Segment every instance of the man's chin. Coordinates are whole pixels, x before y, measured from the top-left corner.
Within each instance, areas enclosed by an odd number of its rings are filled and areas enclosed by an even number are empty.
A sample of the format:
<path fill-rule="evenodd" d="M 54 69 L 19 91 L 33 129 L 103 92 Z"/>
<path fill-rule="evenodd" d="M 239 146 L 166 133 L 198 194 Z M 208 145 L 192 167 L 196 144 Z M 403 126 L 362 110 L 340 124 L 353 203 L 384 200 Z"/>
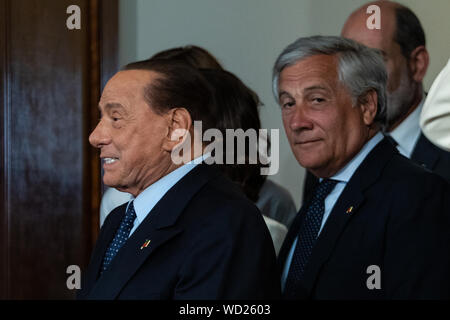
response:
<path fill-rule="evenodd" d="M 117 181 L 118 180 L 111 177 L 108 177 L 106 173 L 103 178 L 103 181 L 104 185 L 109 186 L 107 187 L 115 188 L 119 190 L 119 189 L 121 186 L 121 184 Z"/>
<path fill-rule="evenodd" d="M 301 166 L 310 171 L 314 171 L 315 169 L 320 168 L 320 162 L 316 159 L 304 157 L 297 157 L 297 160 Z"/>

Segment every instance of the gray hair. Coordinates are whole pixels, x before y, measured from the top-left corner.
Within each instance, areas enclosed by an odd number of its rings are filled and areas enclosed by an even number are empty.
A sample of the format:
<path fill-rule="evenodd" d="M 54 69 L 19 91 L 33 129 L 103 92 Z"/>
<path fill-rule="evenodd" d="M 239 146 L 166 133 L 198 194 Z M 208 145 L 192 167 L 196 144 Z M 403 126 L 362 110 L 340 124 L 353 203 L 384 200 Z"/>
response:
<path fill-rule="evenodd" d="M 378 105 L 377 106 L 377 113 L 374 121 L 379 123 L 383 129 L 386 119 L 386 92 L 387 74 L 382 56 L 379 50 L 369 48 L 352 40 L 335 36 L 313 36 L 309 37 L 300 38 L 286 47 L 276 60 L 273 70 L 273 93 L 278 104 L 279 102 L 278 93 L 279 77 L 283 69 L 311 56 L 323 54 L 326 55 L 336 55 L 338 58 L 338 70 L 339 80 L 344 84 L 351 94 L 354 106 L 370 90 L 374 90 L 377 94 Z"/>

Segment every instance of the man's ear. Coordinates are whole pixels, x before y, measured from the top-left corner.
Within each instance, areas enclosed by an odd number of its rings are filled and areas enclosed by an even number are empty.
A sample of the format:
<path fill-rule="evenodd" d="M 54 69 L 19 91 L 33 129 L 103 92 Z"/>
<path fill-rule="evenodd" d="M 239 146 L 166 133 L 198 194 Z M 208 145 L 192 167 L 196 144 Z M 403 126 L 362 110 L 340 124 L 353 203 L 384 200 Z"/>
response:
<path fill-rule="evenodd" d="M 170 152 L 174 149 L 174 147 L 182 143 L 190 133 L 190 130 L 192 126 L 192 119 L 190 114 L 187 109 L 183 108 L 173 108 L 165 115 L 168 123 L 168 132 L 163 144 L 163 150 Z"/>
<path fill-rule="evenodd" d="M 422 82 L 427 70 L 429 63 L 429 55 L 427 49 L 423 46 L 419 46 L 412 51 L 410 56 L 409 63 L 409 71 L 410 69 L 412 79 L 416 82 Z"/>
<path fill-rule="evenodd" d="M 363 96 L 358 99 L 359 105 L 362 111 L 363 120 L 366 125 L 368 126 L 372 125 L 377 113 L 378 105 L 378 99 L 377 94 L 375 90 L 371 89 L 371 90 L 367 91 Z"/>

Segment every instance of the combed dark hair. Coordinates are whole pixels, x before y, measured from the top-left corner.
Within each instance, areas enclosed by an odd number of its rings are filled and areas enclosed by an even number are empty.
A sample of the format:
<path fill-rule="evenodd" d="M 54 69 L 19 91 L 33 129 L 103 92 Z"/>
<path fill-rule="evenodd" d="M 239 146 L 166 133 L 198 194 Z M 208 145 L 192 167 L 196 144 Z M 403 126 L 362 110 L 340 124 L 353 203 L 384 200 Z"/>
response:
<path fill-rule="evenodd" d="M 226 129 L 241 129 L 245 131 L 249 129 L 255 129 L 257 133 L 261 126 L 261 124 L 258 112 L 258 108 L 261 103 L 257 94 L 243 83 L 240 79 L 230 72 L 224 70 L 212 69 L 202 69 L 201 72 L 207 80 L 212 86 L 214 99 L 219 113 L 217 127 L 222 133 L 226 144 Z M 245 155 L 246 160 L 244 164 L 225 164 L 221 167 L 231 180 L 239 184 L 248 198 L 253 201 L 258 200 L 260 190 L 265 181 L 266 176 L 260 174 L 260 170 L 263 166 L 258 159 L 257 164 L 249 164 L 249 148 L 258 147 L 246 144 Z M 235 161 L 237 156 L 235 147 Z"/>
<path fill-rule="evenodd" d="M 261 128 L 258 110 L 260 103 L 258 96 L 233 74 L 224 70 L 214 57 L 207 50 L 194 46 L 170 49 L 158 53 L 149 59 L 128 64 L 121 70 L 144 70 L 156 72 L 161 77 L 145 86 L 144 97 L 155 112 L 162 114 L 176 107 L 183 107 L 188 110 L 193 121 L 202 121 L 202 129 L 218 128 L 225 136 L 226 129 L 236 129 L 240 128 L 245 131 L 251 128 L 257 130 Z M 266 176 L 260 174 L 261 163 L 250 165 L 247 160 L 245 164 L 220 165 L 221 170 L 233 181 L 241 186 L 246 196 L 252 201 L 256 201 Z M 246 158 L 248 158 L 248 148 L 246 148 Z"/>
<path fill-rule="evenodd" d="M 402 53 L 405 58 L 409 60 L 412 51 L 416 48 L 423 45 L 424 47 L 426 44 L 426 40 L 424 31 L 420 22 L 416 15 L 407 7 L 403 6 L 399 6 L 395 8 L 396 22 L 396 31 L 394 36 L 394 40 L 400 45 Z"/>
<path fill-rule="evenodd" d="M 193 121 L 202 121 L 204 129 L 215 128 L 217 121 L 217 109 L 213 100 L 211 88 L 202 75 L 199 70 L 185 64 L 167 59 L 149 59 L 128 64 L 121 70 L 144 70 L 156 72 L 160 76 L 154 81 L 145 86 L 144 97 L 147 101 L 150 107 L 158 114 L 162 114 L 173 108 L 180 107 L 186 108 L 190 114 Z"/>
<path fill-rule="evenodd" d="M 195 68 L 219 69 L 223 69 L 221 65 L 213 55 L 205 49 L 194 45 L 188 45 L 186 46 L 173 48 L 169 49 L 159 52 L 151 57 L 151 59 L 169 59 L 172 61 L 187 64 Z"/>

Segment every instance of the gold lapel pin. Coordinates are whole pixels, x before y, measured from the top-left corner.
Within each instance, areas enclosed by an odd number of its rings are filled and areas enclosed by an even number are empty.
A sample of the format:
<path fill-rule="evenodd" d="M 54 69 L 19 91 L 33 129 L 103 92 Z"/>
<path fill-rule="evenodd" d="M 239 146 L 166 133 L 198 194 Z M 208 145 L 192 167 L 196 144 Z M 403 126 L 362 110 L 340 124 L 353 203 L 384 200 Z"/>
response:
<path fill-rule="evenodd" d="M 146 240 L 143 244 L 140 249 L 142 250 L 143 248 L 147 248 L 149 245 L 151 241 L 152 240 Z"/>

